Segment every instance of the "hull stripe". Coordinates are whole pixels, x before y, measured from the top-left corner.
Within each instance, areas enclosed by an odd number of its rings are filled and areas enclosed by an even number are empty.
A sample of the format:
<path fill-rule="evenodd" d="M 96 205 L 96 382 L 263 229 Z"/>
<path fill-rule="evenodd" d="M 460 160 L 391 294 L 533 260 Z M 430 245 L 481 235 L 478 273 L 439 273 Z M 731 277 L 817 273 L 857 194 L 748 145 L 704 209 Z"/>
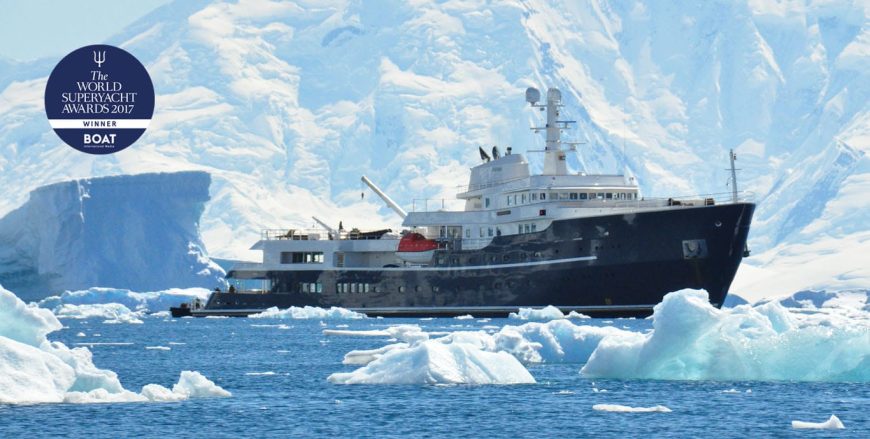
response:
<path fill-rule="evenodd" d="M 285 266 L 264 266 L 255 270 L 230 270 L 237 273 L 243 273 L 247 271 L 263 272 L 264 271 L 282 271 L 291 272 L 298 271 L 302 272 L 317 271 L 337 271 L 341 272 L 350 271 L 375 271 L 379 272 L 386 271 L 411 272 L 424 271 L 454 271 L 477 270 L 491 270 L 495 269 L 527 267 L 560 264 L 585 261 L 593 261 L 597 259 L 597 256 L 584 256 L 579 257 L 538 261 L 513 263 L 484 265 L 445 267 L 432 267 L 418 266 L 396 267 L 313 267 L 302 269 L 291 269 Z"/>

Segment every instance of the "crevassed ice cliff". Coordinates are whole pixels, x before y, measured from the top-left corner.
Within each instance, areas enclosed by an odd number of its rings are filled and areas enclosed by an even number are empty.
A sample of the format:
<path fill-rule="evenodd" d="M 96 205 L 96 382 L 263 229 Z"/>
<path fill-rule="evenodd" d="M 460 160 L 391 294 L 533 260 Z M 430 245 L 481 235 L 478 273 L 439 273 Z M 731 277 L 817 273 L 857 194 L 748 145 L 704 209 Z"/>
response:
<path fill-rule="evenodd" d="M 225 272 L 208 258 L 198 232 L 198 226 L 205 204 L 209 199 L 210 176 L 204 172 L 177 172 L 108 177 L 72 181 L 45 186 L 32 191 L 28 202 L 0 219 L 0 282 L 18 289 L 22 297 L 32 298 L 95 286 L 126 288 L 142 291 L 151 291 L 174 287 L 215 287 Z"/>

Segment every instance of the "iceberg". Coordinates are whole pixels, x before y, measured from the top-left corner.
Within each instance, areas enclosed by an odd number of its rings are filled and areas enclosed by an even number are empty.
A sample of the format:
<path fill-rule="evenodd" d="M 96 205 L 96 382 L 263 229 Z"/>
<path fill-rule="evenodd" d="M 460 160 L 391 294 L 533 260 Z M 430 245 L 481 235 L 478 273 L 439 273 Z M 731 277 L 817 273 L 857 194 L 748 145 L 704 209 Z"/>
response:
<path fill-rule="evenodd" d="M 188 288 L 173 288 L 150 292 L 136 292 L 126 289 L 93 287 L 84 290 L 72 291 L 66 291 L 58 296 L 51 296 L 39 301 L 39 307 L 53 309 L 57 315 L 63 305 L 90 305 L 119 304 L 133 311 L 145 313 L 154 313 L 167 311 L 171 307 L 197 299 L 204 301 L 209 297 L 210 290 L 198 287 Z"/>
<path fill-rule="evenodd" d="M 124 389 L 114 372 L 110 370 L 100 369 L 93 364 L 91 351 L 84 347 L 70 348 L 59 342 L 49 342 L 47 335 L 62 328 L 60 321 L 49 310 L 26 304 L 10 291 L 0 287 L 0 404 L 124 402 L 178 400 L 194 397 L 215 396 L 230 396 L 230 394 L 197 372 L 183 371 L 172 391 L 155 384 L 146 385 L 139 394 Z"/>
<path fill-rule="evenodd" d="M 534 377 L 511 355 L 505 352 L 488 352 L 473 344 L 459 342 L 447 343 L 437 340 L 424 340 L 405 347 L 395 347 L 364 366 L 352 372 L 344 373 L 334 373 L 327 378 L 329 382 L 343 384 L 522 384 L 535 383 Z"/>
<path fill-rule="evenodd" d="M 776 301 L 755 306 L 743 305 L 720 310 L 710 305 L 706 291 L 684 290 L 666 295 L 654 309 L 652 333 L 640 333 L 628 331 L 603 338 L 580 372 L 587 377 L 696 380 L 722 380 L 735 381 L 758 380 L 835 381 L 870 382 L 870 314 L 852 310 L 840 312 L 828 310 L 824 312 L 789 310 Z"/>
<path fill-rule="evenodd" d="M 97 318 L 104 319 L 104 323 L 118 323 L 141 324 L 144 322 L 139 319 L 141 313 L 135 313 L 125 306 L 117 303 L 106 303 L 104 304 L 92 304 L 80 305 L 64 304 L 54 308 L 53 313 L 59 318 L 86 319 Z"/>
<path fill-rule="evenodd" d="M 557 307 L 550 305 L 540 309 L 530 308 L 520 308 L 517 313 L 510 313 L 508 318 L 512 319 L 538 321 L 543 321 L 563 319 L 567 318 L 572 319 L 576 318 L 578 319 L 589 318 L 591 317 L 572 311 L 566 315 L 561 312 Z"/>
<path fill-rule="evenodd" d="M 250 318 L 298 319 L 362 319 L 368 317 L 364 314 L 348 310 L 344 308 L 334 307 L 327 309 L 316 307 L 306 306 L 304 307 L 291 307 L 286 309 L 280 310 L 276 307 L 269 308 L 262 312 L 248 316 Z"/>
<path fill-rule="evenodd" d="M 668 413 L 673 411 L 665 406 L 659 405 L 648 407 L 635 407 L 613 404 L 597 404 L 593 405 L 593 409 L 597 411 L 618 412 L 641 413 L 648 412 Z"/>
<path fill-rule="evenodd" d="M 830 418 L 827 421 L 818 423 L 808 422 L 796 420 L 792 420 L 792 428 L 797 429 L 845 429 L 844 425 L 837 416 L 832 414 Z"/>
<path fill-rule="evenodd" d="M 41 298 L 48 292 L 82 289 L 96 285 L 145 291 L 154 291 L 171 287 L 214 287 L 223 283 L 224 270 L 208 258 L 199 235 L 198 225 L 205 204 L 209 199 L 210 174 L 203 172 L 175 172 L 116 176 L 69 181 L 40 187 L 32 191 L 28 201 L 0 219 L 0 281 L 14 287 L 29 300 Z"/>

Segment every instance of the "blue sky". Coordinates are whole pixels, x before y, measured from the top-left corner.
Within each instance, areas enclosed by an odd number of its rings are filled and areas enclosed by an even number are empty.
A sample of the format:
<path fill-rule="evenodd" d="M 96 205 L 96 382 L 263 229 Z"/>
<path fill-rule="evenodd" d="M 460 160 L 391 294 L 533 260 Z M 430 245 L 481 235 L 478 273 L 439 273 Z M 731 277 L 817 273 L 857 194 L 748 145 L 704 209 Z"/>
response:
<path fill-rule="evenodd" d="M 45 57 L 60 57 L 79 47 L 103 42 L 126 26 L 170 0 L 89 0 L 67 1 L 35 0 L 0 0 L 0 57 L 18 60 L 30 60 Z"/>

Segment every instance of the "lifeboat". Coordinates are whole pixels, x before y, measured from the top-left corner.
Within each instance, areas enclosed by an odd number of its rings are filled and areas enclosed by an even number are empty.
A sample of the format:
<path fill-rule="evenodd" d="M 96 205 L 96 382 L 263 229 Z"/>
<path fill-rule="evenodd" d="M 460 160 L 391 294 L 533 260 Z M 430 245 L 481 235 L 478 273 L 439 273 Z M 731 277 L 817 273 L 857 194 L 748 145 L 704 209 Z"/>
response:
<path fill-rule="evenodd" d="M 396 254 L 399 258 L 407 262 L 419 264 L 423 264 L 428 263 L 432 260 L 434 252 L 438 247 L 438 243 L 432 239 L 428 239 L 418 233 L 408 233 L 401 238 Z"/>

